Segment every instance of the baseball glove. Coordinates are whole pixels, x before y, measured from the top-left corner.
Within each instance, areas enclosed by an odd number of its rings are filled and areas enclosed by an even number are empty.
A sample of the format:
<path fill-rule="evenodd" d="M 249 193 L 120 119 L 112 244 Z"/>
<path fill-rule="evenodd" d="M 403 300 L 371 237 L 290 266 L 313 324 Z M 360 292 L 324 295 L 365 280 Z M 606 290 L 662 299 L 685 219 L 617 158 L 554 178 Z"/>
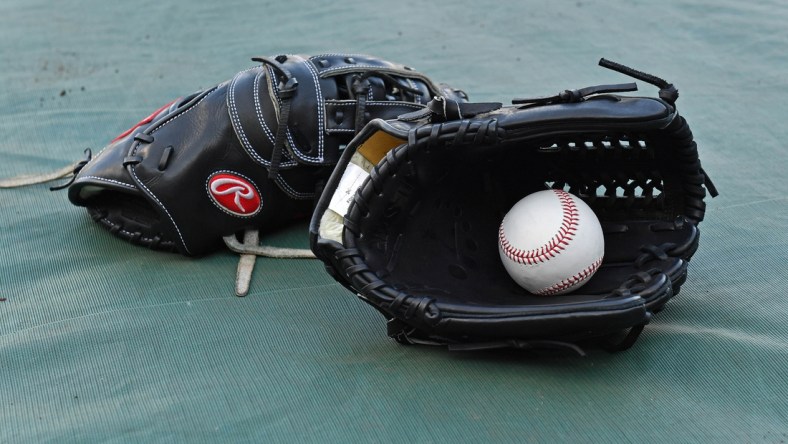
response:
<path fill-rule="evenodd" d="M 157 250 L 176 251 L 186 255 L 203 255 L 224 245 L 241 254 L 236 285 L 236 294 L 246 295 L 255 255 L 282 257 L 314 257 L 309 250 L 280 249 L 258 245 L 259 235 L 310 216 L 319 187 L 330 174 L 342 148 L 372 118 L 391 118 L 423 108 L 435 96 L 465 102 L 465 95 L 408 67 L 365 55 L 325 54 L 313 56 L 285 55 L 252 59 L 261 64 L 236 74 L 231 80 L 173 101 L 118 136 L 94 158 L 78 163 L 73 181 L 68 184 L 68 197 L 74 205 L 85 206 L 93 219 L 115 235 L 127 241 Z"/>
<path fill-rule="evenodd" d="M 75 205 L 87 207 L 92 218 L 115 235 L 130 242 L 159 250 L 177 251 L 185 255 L 203 255 L 221 246 L 223 238 L 234 244 L 235 234 L 250 229 L 265 232 L 311 215 L 317 187 L 330 173 L 343 147 L 372 118 L 390 118 L 423 108 L 435 95 L 463 101 L 464 93 L 432 82 L 428 77 L 410 68 L 369 56 L 344 54 L 325 54 L 313 56 L 285 55 L 252 59 L 261 64 L 236 74 L 231 80 L 173 101 L 118 136 L 96 156 L 83 164 L 68 188 L 69 199 Z"/>
<path fill-rule="evenodd" d="M 460 103 L 438 97 L 424 110 L 392 120 L 374 120 L 349 144 L 319 200 L 310 225 L 310 247 L 336 280 L 382 313 L 387 322 L 388 335 L 401 343 L 448 345 L 451 349 L 524 348 L 570 348 L 581 353 L 584 348 L 601 346 L 614 351 L 631 347 L 645 326 L 685 282 L 689 261 L 698 247 L 700 221 L 704 218 L 706 189 L 717 195 L 701 165 L 689 125 L 676 111 L 677 90 L 662 79 L 604 60 L 600 64 L 660 87 L 659 98 L 623 96 L 617 93 L 636 90 L 636 83 L 590 87 L 541 98 L 513 100 L 513 105 Z M 536 296 L 517 285 L 505 271 L 498 250 L 499 227 L 506 212 L 522 197 L 543 189 L 565 190 L 584 200 L 599 218 L 605 237 L 604 261 L 590 280 L 579 289 L 559 296 Z"/>

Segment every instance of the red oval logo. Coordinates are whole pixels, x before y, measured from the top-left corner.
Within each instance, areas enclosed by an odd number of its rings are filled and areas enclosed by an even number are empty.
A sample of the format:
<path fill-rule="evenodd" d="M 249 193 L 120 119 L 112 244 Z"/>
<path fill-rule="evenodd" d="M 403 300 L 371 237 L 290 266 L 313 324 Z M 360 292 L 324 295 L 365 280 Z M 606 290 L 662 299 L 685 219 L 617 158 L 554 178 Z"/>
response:
<path fill-rule="evenodd" d="M 262 206 L 262 200 L 256 188 L 251 182 L 244 178 L 234 174 L 226 173 L 218 173 L 211 176 L 208 181 L 208 192 L 214 202 L 224 210 L 236 216 L 247 217 L 257 214 Z"/>

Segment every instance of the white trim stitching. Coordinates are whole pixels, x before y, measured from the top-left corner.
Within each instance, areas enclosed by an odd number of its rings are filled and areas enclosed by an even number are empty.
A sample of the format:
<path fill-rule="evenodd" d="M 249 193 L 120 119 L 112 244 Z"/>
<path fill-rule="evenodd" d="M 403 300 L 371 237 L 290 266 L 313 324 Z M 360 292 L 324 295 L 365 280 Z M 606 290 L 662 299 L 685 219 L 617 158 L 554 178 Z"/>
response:
<path fill-rule="evenodd" d="M 74 183 L 79 183 L 84 182 L 90 179 L 96 180 L 113 184 L 129 188 L 136 190 L 138 189 L 136 185 L 122 182 L 113 179 L 109 179 L 98 176 L 84 176 L 74 181 Z"/>

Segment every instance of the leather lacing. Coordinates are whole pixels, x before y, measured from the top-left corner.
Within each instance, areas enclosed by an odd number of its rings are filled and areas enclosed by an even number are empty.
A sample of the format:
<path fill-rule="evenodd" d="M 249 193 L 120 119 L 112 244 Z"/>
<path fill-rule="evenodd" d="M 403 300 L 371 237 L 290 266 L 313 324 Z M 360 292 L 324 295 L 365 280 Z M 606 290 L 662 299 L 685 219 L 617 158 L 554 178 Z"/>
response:
<path fill-rule="evenodd" d="M 273 180 L 278 177 L 283 155 L 285 151 L 286 136 L 289 125 L 291 102 L 296 93 L 298 85 L 298 80 L 283 64 L 287 59 L 287 55 L 280 55 L 274 58 L 264 57 L 256 57 L 251 60 L 271 66 L 279 74 L 278 95 L 280 102 L 279 114 L 270 163 L 268 170 L 268 178 Z M 357 134 L 366 123 L 366 105 L 371 85 L 368 79 L 373 76 L 382 80 L 387 87 L 387 92 L 403 94 L 407 92 L 416 95 L 422 93 L 417 89 L 403 84 L 393 76 L 379 70 L 370 70 L 352 77 L 351 89 L 356 101 L 356 110 L 354 118 L 354 130 Z"/>
<path fill-rule="evenodd" d="M 85 159 L 81 160 L 74 164 L 69 180 L 65 183 L 61 185 L 50 187 L 50 191 L 55 191 L 64 189 L 70 186 L 75 180 L 78 173 L 83 169 L 85 165 L 92 160 L 92 151 L 90 148 L 86 148 L 83 153 L 85 154 Z"/>

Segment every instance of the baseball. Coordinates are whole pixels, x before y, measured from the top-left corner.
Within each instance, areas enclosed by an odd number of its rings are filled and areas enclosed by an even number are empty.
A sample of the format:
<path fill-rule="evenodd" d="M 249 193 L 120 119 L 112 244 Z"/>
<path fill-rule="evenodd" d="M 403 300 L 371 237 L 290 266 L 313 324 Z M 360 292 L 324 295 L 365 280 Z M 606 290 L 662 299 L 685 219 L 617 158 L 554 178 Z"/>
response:
<path fill-rule="evenodd" d="M 557 295 L 576 290 L 590 279 L 600 266 L 604 252 L 604 236 L 599 221 L 591 208 L 579 198 L 565 191 L 552 189 L 533 193 L 518 201 L 505 216 L 500 226 L 498 240 L 500 256 L 506 271 L 519 285 L 535 295 Z"/>

